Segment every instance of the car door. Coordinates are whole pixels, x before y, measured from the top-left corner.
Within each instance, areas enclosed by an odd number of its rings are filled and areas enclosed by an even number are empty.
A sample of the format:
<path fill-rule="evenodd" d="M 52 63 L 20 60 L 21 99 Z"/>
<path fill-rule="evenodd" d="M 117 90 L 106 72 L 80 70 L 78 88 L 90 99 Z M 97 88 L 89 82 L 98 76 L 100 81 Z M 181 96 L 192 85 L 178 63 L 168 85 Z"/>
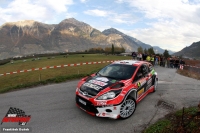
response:
<path fill-rule="evenodd" d="M 145 68 L 145 76 L 146 82 L 145 91 L 146 91 L 152 86 L 153 78 L 153 77 L 151 72 L 153 67 L 151 64 L 143 64 L 143 65 Z"/>
<path fill-rule="evenodd" d="M 147 79 L 145 74 L 143 70 L 144 70 L 143 65 L 141 66 L 140 67 L 138 70 L 134 79 L 134 84 L 137 84 L 137 88 L 138 86 L 137 91 L 137 100 L 144 92 L 145 94 L 146 89 Z"/>

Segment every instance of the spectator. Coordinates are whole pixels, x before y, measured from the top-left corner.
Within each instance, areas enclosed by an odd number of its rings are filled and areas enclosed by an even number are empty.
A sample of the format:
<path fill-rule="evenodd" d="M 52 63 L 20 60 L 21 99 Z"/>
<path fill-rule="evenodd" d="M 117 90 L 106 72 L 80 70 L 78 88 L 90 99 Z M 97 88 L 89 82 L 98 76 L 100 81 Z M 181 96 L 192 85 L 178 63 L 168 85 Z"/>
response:
<path fill-rule="evenodd" d="M 137 54 L 136 52 L 132 52 L 132 56 L 134 60 L 136 60 Z"/>
<path fill-rule="evenodd" d="M 147 54 L 145 53 L 142 54 L 143 61 L 145 61 L 147 57 Z"/>
<path fill-rule="evenodd" d="M 155 56 L 155 65 L 158 65 L 158 56 Z"/>
<path fill-rule="evenodd" d="M 184 62 L 181 58 L 180 63 L 181 65 L 185 65 L 185 60 Z"/>
<path fill-rule="evenodd" d="M 160 60 L 160 66 L 163 66 L 163 57 L 161 55 Z"/>
<path fill-rule="evenodd" d="M 154 55 L 151 55 L 150 59 L 151 57 L 150 61 L 153 66 L 154 66 Z"/>
<path fill-rule="evenodd" d="M 167 68 L 170 68 L 170 58 L 168 56 L 167 61 Z"/>
<path fill-rule="evenodd" d="M 163 58 L 163 61 L 162 66 L 165 67 L 166 60 L 164 56 Z"/>
<path fill-rule="evenodd" d="M 185 63 L 181 58 L 180 62 L 180 66 L 178 67 L 181 69 L 180 67 L 181 65 L 183 70 L 183 66 L 185 65 Z"/>
<path fill-rule="evenodd" d="M 173 68 L 174 68 L 173 61 L 174 63 L 174 59 L 172 57 L 170 60 L 170 67 Z"/>
<path fill-rule="evenodd" d="M 173 68 L 177 67 L 175 65 L 176 58 L 174 58 L 173 61 Z"/>
<path fill-rule="evenodd" d="M 142 61 L 140 60 L 142 60 L 142 54 L 140 53 L 138 53 L 138 60 Z"/>
<path fill-rule="evenodd" d="M 175 68 L 178 69 L 179 69 L 179 64 L 180 66 L 179 62 L 180 63 L 178 58 L 176 58 L 175 63 Z"/>
<path fill-rule="evenodd" d="M 150 62 L 151 60 L 151 58 L 148 54 L 147 56 L 146 61 Z"/>

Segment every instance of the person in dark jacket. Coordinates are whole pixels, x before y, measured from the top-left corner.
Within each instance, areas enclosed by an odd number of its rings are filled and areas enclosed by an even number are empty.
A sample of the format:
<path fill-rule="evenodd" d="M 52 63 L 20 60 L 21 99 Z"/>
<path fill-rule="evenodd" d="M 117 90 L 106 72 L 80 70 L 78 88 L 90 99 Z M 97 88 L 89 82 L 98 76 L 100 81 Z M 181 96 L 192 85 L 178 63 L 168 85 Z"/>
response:
<path fill-rule="evenodd" d="M 177 57 L 175 60 L 175 68 L 178 69 L 180 64 L 179 63 L 179 59 Z"/>
<path fill-rule="evenodd" d="M 136 52 L 132 52 L 132 56 L 134 60 L 137 58 L 137 53 Z"/>

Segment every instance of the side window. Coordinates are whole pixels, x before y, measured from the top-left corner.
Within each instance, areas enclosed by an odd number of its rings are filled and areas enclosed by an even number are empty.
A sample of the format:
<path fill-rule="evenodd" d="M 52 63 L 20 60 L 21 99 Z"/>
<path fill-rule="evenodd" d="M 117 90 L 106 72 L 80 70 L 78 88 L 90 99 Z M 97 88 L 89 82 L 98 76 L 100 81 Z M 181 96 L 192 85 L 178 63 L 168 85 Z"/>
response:
<path fill-rule="evenodd" d="M 142 78 L 143 77 L 142 68 L 143 67 L 140 67 L 135 76 L 134 81 L 134 82 Z"/>
<path fill-rule="evenodd" d="M 151 72 L 153 68 L 152 64 L 149 64 L 149 72 Z"/>
<path fill-rule="evenodd" d="M 144 77 L 149 71 L 148 67 L 146 67 L 148 66 L 143 64 L 141 67 L 142 73 Z"/>

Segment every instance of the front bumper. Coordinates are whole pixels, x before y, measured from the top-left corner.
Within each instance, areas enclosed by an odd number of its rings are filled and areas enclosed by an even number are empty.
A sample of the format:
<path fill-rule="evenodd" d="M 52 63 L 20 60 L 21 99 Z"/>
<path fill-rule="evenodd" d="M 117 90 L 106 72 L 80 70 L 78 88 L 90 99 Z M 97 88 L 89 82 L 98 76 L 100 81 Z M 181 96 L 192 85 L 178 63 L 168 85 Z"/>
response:
<path fill-rule="evenodd" d="M 110 118 L 115 119 L 119 118 L 120 110 L 121 105 L 107 105 L 99 106 L 95 106 L 88 100 L 81 97 L 77 95 L 76 96 L 76 102 L 77 106 L 89 114 L 94 116 L 101 117 L 106 117 Z"/>

